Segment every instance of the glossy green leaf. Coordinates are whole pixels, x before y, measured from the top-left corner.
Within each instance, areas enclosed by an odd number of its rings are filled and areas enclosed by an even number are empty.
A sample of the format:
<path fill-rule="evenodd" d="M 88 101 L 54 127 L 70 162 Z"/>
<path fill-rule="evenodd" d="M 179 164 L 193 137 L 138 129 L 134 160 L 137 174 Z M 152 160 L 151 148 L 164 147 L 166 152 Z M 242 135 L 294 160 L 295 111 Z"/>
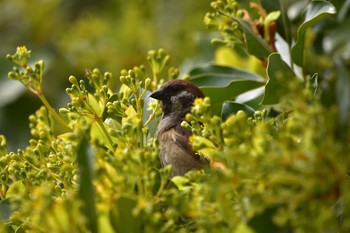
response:
<path fill-rule="evenodd" d="M 201 88 L 205 95 L 210 97 L 211 99 L 213 113 L 217 114 L 220 113 L 221 109 L 222 103 L 227 100 L 234 100 L 238 95 L 250 90 L 254 89 L 262 85 L 263 85 L 263 83 L 253 82 L 255 81 L 247 80 L 249 81 L 234 82 L 230 83 L 230 85 L 226 87 L 222 88 L 217 88 L 205 87 Z"/>
<path fill-rule="evenodd" d="M 290 67 L 282 60 L 281 56 L 277 53 L 274 53 L 269 56 L 268 61 L 267 73 L 268 75 L 268 80 L 265 86 L 265 93 L 263 99 L 262 104 L 266 105 L 270 105 L 279 103 L 281 97 L 286 93 L 287 89 L 288 82 L 296 77 L 294 73 Z"/>
<path fill-rule="evenodd" d="M 296 43 L 292 49 L 292 54 L 293 62 L 298 65 L 301 66 L 303 65 L 304 54 L 305 38 L 305 34 L 307 30 L 307 29 L 311 27 L 317 23 L 324 17 L 327 15 L 335 14 L 336 12 L 336 8 L 330 3 L 331 2 L 318 0 L 319 1 L 311 1 L 311 2 L 306 8 L 304 13 L 305 17 L 304 21 L 300 27 L 298 29 L 297 35 L 297 39 Z"/>
<path fill-rule="evenodd" d="M 138 232 L 142 232 L 142 228 L 140 222 L 133 214 L 133 210 L 136 208 L 137 202 L 136 200 L 130 197 L 124 196 L 123 196 L 118 199 L 116 203 L 113 207 L 110 212 L 110 221 L 115 232 L 121 233 Z"/>
<path fill-rule="evenodd" d="M 83 203 L 83 211 L 88 221 L 88 225 L 90 232 L 94 233 L 98 232 L 97 218 L 96 214 L 95 197 L 95 191 L 92 183 L 93 177 L 92 156 L 89 145 L 88 141 L 84 138 L 81 142 L 79 148 L 77 159 L 78 163 L 80 180 L 79 191 L 79 195 Z"/>
<path fill-rule="evenodd" d="M 208 64 L 192 69 L 189 74 L 191 81 L 200 86 L 209 86 L 224 87 L 228 85 L 231 81 L 240 80 L 253 80 L 263 82 L 265 78 L 263 78 L 257 74 L 251 73 L 245 70 L 240 69 L 233 67 L 216 65 L 212 64 Z M 208 76 L 214 76 L 221 79 L 216 79 L 208 78 Z"/>
<path fill-rule="evenodd" d="M 259 58 L 264 58 L 268 57 L 271 52 L 272 52 L 270 48 L 264 39 L 257 34 L 253 30 L 248 22 L 238 17 L 237 17 L 223 13 L 225 15 L 231 18 L 237 22 L 241 27 L 244 33 L 246 41 L 248 51 L 250 54 L 255 56 Z"/>
<path fill-rule="evenodd" d="M 238 103 L 250 103 L 255 102 L 260 103 L 264 94 L 265 87 L 263 86 L 262 86 L 255 89 L 250 90 L 244 93 L 239 95 L 235 100 Z M 260 102 L 259 100 L 260 98 Z"/>
<path fill-rule="evenodd" d="M 225 101 L 223 104 L 222 109 L 221 116 L 224 121 L 228 118 L 231 114 L 236 113 L 241 110 L 245 112 L 249 116 L 253 116 L 254 114 L 254 109 L 249 106 L 245 104 L 238 103 L 233 101 Z"/>
<path fill-rule="evenodd" d="M 246 71 L 231 67 L 215 65 L 208 65 L 196 68 L 190 72 L 190 80 L 195 84 L 200 87 L 205 95 L 211 98 L 212 106 L 213 113 L 220 114 L 222 105 L 223 102 L 227 100 L 234 100 L 238 95 L 250 90 L 254 89 L 263 85 L 265 80 L 260 76 Z"/>

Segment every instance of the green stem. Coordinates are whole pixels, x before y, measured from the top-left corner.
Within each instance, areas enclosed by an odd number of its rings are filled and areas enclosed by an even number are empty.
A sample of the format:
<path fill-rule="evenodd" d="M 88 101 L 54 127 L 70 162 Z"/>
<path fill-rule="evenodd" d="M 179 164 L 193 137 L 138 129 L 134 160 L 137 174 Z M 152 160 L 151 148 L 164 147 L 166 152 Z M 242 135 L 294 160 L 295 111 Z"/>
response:
<path fill-rule="evenodd" d="M 154 79 L 153 83 L 155 84 L 152 88 L 154 89 L 151 91 L 155 91 L 157 89 L 158 81 L 159 71 L 158 70 L 152 69 L 153 73 L 153 81 Z"/>
<path fill-rule="evenodd" d="M 151 120 L 155 118 L 155 114 L 153 113 L 151 114 L 150 114 L 149 118 L 147 120 L 143 125 L 143 127 L 145 127 L 149 124 Z"/>
<path fill-rule="evenodd" d="M 166 183 L 164 179 L 161 179 L 160 184 L 160 186 L 154 198 L 157 199 L 159 198 L 162 193 Z"/>
<path fill-rule="evenodd" d="M 144 136 L 142 130 L 143 124 L 142 126 L 143 116 L 143 106 L 141 106 L 139 99 L 140 98 L 137 91 L 136 92 L 135 90 L 134 95 L 136 102 L 136 109 L 137 115 L 141 122 L 137 127 L 138 127 L 138 133 L 140 136 L 140 148 L 142 148 L 144 144 Z"/>
<path fill-rule="evenodd" d="M 61 124 L 66 131 L 71 131 L 71 129 L 66 123 L 57 113 L 55 110 L 49 103 L 45 97 L 45 96 L 39 93 L 37 95 L 45 106 L 49 111 L 50 113 L 57 122 Z"/>

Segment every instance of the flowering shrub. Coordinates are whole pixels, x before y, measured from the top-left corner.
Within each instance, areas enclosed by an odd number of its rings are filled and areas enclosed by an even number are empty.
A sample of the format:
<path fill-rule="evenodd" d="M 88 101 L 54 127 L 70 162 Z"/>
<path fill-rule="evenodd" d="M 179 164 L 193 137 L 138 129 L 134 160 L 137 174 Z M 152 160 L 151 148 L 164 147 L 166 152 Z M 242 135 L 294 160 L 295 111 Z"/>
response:
<path fill-rule="evenodd" d="M 170 178 L 172 166 L 161 168 L 158 159 L 158 143 L 153 134 L 161 115 L 160 104 L 147 97 L 164 82 L 178 77 L 180 70 L 169 66 L 170 58 L 162 49 L 148 52 L 149 66 L 138 66 L 128 70 L 122 70 L 119 79 L 122 84 L 117 91 L 111 87 L 116 78 L 109 72 L 102 73 L 99 69 L 87 70 L 84 78 L 69 77 L 70 86 L 66 91 L 72 101 L 57 112 L 45 98 L 42 89 L 44 61 L 39 61 L 30 66 L 30 51 L 23 47 L 18 47 L 16 53 L 7 57 L 17 65 L 9 73 L 9 78 L 17 80 L 42 101 L 43 106 L 29 117 L 32 138 L 24 150 L 8 151 L 5 136 L 0 136 L 0 207 L 1 231 L 7 232 L 237 232 L 348 232 L 350 228 L 350 202 L 348 173 L 350 168 L 349 99 L 345 98 L 350 92 L 347 54 L 340 50 L 322 51 L 323 56 L 334 61 L 333 65 L 322 66 L 318 60 L 307 60 L 316 51 L 306 34 L 314 32 L 310 28 L 326 17 L 336 15 L 336 9 L 330 2 L 312 1 L 305 8 L 305 18 L 297 30 L 296 43 L 292 44 L 291 32 L 278 26 L 288 21 L 286 7 L 282 1 L 275 7 L 266 2 L 252 3 L 243 10 L 243 3 L 217 0 L 212 3 L 213 11 L 205 16 L 205 23 L 222 33 L 222 38 L 213 40 L 233 48 L 232 53 L 243 50 L 246 58 L 256 57 L 267 70 L 264 74 L 234 66 L 212 64 L 195 67 L 186 78 L 199 86 L 207 96 L 203 99 L 197 99 L 182 125 L 192 131 L 190 142 L 194 150 L 210 159 L 212 167 L 205 171 L 192 171 L 181 177 Z M 337 49 L 348 42 L 331 33 L 325 36 L 321 33 L 312 37 L 321 36 Z M 346 19 L 338 19 L 338 27 L 342 27 Z M 282 42 L 288 47 L 287 51 L 279 49 Z"/>

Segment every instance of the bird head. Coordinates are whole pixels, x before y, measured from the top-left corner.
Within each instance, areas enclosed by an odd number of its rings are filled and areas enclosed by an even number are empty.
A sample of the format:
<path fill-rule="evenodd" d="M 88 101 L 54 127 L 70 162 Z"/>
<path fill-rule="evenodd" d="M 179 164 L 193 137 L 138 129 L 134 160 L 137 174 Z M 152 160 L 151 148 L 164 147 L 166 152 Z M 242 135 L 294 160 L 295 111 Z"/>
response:
<path fill-rule="evenodd" d="M 197 98 L 204 98 L 204 95 L 200 89 L 189 81 L 181 80 L 172 80 L 165 83 L 157 90 L 150 95 L 152 98 L 160 100 L 162 103 L 162 109 L 164 114 L 163 117 L 171 116 L 177 118 L 183 118 L 190 110 L 194 100 Z"/>

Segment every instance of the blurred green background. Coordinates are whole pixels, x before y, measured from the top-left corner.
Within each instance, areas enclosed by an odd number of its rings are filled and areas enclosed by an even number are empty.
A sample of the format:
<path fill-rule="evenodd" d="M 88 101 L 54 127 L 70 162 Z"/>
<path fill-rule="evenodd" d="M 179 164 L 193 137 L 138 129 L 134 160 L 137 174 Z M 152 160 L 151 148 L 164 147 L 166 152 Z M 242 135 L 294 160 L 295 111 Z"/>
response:
<path fill-rule="evenodd" d="M 13 54 L 18 46 L 25 45 L 32 53 L 31 61 L 45 60 L 44 91 L 46 96 L 55 107 L 65 107 L 68 97 L 65 92 L 65 88 L 69 86 L 68 77 L 74 75 L 79 78 L 83 78 L 86 69 L 98 68 L 103 72 L 108 71 L 113 72 L 117 88 L 119 73 L 122 68 L 131 68 L 136 65 L 145 64 L 148 50 L 162 48 L 166 50 L 172 57 L 172 65 L 180 67 L 182 72 L 195 64 L 212 60 L 214 47 L 210 43 L 212 36 L 203 23 L 203 18 L 206 12 L 210 10 L 210 0 L 199 0 L 195 1 L 181 0 L 102 0 L 98 1 L 60 0 L 0 0 L 0 133 L 5 135 L 11 150 L 17 148 L 23 148 L 27 145 L 29 137 L 28 116 L 36 111 L 41 104 L 37 98 L 22 88 L 21 83 L 7 79 L 7 74 L 14 65 L 6 59 L 6 54 Z"/>

